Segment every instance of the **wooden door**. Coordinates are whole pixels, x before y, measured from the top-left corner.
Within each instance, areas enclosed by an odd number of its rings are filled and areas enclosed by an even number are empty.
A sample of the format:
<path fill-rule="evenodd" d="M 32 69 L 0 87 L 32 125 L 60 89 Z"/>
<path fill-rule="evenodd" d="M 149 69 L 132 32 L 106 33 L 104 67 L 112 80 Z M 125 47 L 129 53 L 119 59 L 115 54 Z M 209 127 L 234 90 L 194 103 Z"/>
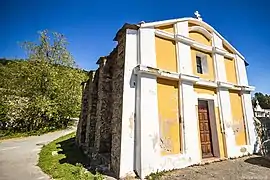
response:
<path fill-rule="evenodd" d="M 198 105 L 198 113 L 199 121 L 200 135 L 201 143 L 202 157 L 205 158 L 209 157 L 213 157 L 213 151 L 212 142 L 211 131 L 209 115 L 208 103 L 207 101 L 199 100 Z"/>

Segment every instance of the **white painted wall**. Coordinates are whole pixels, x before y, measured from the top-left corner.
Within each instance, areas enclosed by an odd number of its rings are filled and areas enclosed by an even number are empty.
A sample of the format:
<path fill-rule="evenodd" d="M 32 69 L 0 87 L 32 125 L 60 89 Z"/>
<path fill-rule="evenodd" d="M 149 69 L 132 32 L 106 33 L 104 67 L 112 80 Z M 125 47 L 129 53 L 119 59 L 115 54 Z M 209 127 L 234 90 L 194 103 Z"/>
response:
<path fill-rule="evenodd" d="M 214 54 L 214 58 L 213 58 L 215 62 L 213 63 L 216 64 L 216 80 L 219 81 L 223 82 L 227 82 L 226 73 L 224 58 L 224 56 L 219 54 Z M 222 39 L 219 36 L 218 37 L 216 33 L 213 33 L 213 39 L 212 46 L 219 48 L 219 49 L 223 49 Z"/>
<path fill-rule="evenodd" d="M 160 144 L 157 87 L 156 75 L 138 74 L 136 79 L 132 74 L 132 70 L 138 63 L 147 66 L 156 67 L 155 36 L 155 32 L 154 28 L 141 28 L 137 31 L 131 30 L 127 30 L 126 48 L 126 53 L 123 106 L 122 138 L 121 149 L 121 163 L 120 176 L 123 177 L 131 173 L 131 175 L 134 168 L 142 179 L 147 175 L 158 170 L 166 170 L 185 167 L 189 165 L 201 162 L 201 149 L 199 139 L 198 120 L 196 108 L 198 98 L 214 99 L 215 106 L 220 108 L 221 119 L 225 127 L 224 131 L 228 157 L 234 157 L 244 154 L 239 151 L 243 147 L 247 148 L 249 153 L 252 149 L 250 145 L 237 147 L 235 141 L 235 136 L 232 127 L 232 116 L 229 93 L 228 89 L 218 89 L 218 94 L 212 97 L 208 95 L 194 93 L 193 82 L 182 80 L 180 84 L 181 114 L 183 122 L 183 150 L 182 154 L 161 156 Z M 181 73 L 192 75 L 193 71 L 190 46 L 177 41 L 177 48 L 178 68 Z M 215 59 L 217 75 L 216 79 L 223 82 L 227 82 L 224 60 L 222 55 L 215 54 Z M 245 94 L 244 99 L 249 132 L 253 127 L 253 116 L 251 106 L 249 102 L 250 94 Z M 238 70 L 241 75 L 240 81 L 242 85 L 247 85 L 247 79 L 243 60 L 237 57 L 237 62 Z M 188 37 L 188 22 L 178 22 L 175 26 L 176 34 Z M 213 36 L 216 47 L 222 49 L 222 41 L 214 32 Z M 249 141 L 254 142 L 254 136 L 251 132 Z M 132 81 L 136 81 L 136 89 L 132 85 Z M 134 123 L 134 114 L 136 110 L 136 119 Z M 137 108 L 135 109 L 135 103 Z"/>
<path fill-rule="evenodd" d="M 141 177 L 144 177 L 152 172 L 154 172 L 158 169 L 160 153 L 160 147 L 159 140 L 160 142 L 159 129 L 158 109 L 157 92 L 157 86 L 156 77 L 152 75 L 143 75 L 141 78 L 141 102 L 140 106 L 141 118 L 140 116 L 141 125 L 140 129 L 142 130 L 141 133 Z"/>
<path fill-rule="evenodd" d="M 230 99 L 229 91 L 225 89 L 219 89 L 219 93 L 220 97 L 219 99 L 220 103 L 220 111 L 223 121 L 224 125 L 226 148 L 227 153 L 228 157 L 234 156 L 234 147 L 236 146 L 235 137 L 232 126 L 233 121 L 232 118 L 231 106 Z"/>
<path fill-rule="evenodd" d="M 240 150 L 236 145 L 235 136 L 232 125 L 233 121 L 231 109 L 230 97 L 228 89 L 224 88 L 218 88 L 217 94 L 218 98 L 217 97 L 220 108 L 220 115 L 221 121 L 225 135 L 225 141 L 226 145 L 224 147 L 226 148 L 227 156 L 229 157 L 233 157 L 240 156 Z M 230 72 L 226 72 L 225 64 L 225 60 L 223 55 L 217 54 L 215 52 L 214 56 L 214 60 L 216 65 L 216 80 L 220 82 L 227 82 L 227 79 L 226 74 Z M 223 49 L 223 43 L 221 38 L 214 32 L 213 35 L 213 45 L 214 47 L 219 49 Z"/>
<path fill-rule="evenodd" d="M 252 106 L 251 95 L 250 93 L 245 93 L 241 96 L 243 96 L 243 99 L 245 108 L 246 120 L 247 124 L 246 125 L 248 129 L 248 135 L 247 133 L 249 140 L 249 145 L 252 147 L 250 148 L 254 148 L 254 147 L 256 140 L 256 136 L 254 123 L 253 116 L 254 118 Z"/>
<path fill-rule="evenodd" d="M 180 73 L 189 74 L 189 75 L 193 74 L 193 69 L 192 65 L 191 56 L 190 46 L 181 42 L 176 42 L 177 49 L 178 65 L 178 69 Z M 189 37 L 188 22 L 179 22 L 175 24 L 175 28 L 176 34 L 181 35 L 187 37 Z"/>
<path fill-rule="evenodd" d="M 182 35 L 186 37 L 189 37 L 189 32 L 188 21 L 184 21 L 182 22 L 178 22 L 174 25 L 176 25 L 176 34 Z"/>
<path fill-rule="evenodd" d="M 139 31 L 139 43 L 140 55 L 141 55 L 138 60 L 138 64 L 142 64 L 146 66 L 156 67 L 156 61 L 155 42 L 155 29 L 153 28 L 140 28 Z"/>
<path fill-rule="evenodd" d="M 222 49 L 223 49 L 223 45 L 222 40 L 215 32 L 213 32 L 214 46 L 219 48 Z"/>
<path fill-rule="evenodd" d="M 133 69 L 137 64 L 137 36 L 138 32 L 135 30 L 126 29 L 126 42 L 125 55 L 124 78 L 123 100 L 122 121 L 122 127 L 121 146 L 120 169 L 120 177 L 124 177 L 128 175 L 134 175 L 134 155 L 133 157 L 134 151 L 134 137 L 135 117 L 134 119 L 135 111 L 135 87 L 133 83 L 136 80 L 133 74 Z"/>
<path fill-rule="evenodd" d="M 217 69 L 217 80 L 223 82 L 227 82 L 226 71 L 225 67 L 224 56 L 217 54 L 215 54 L 216 63 Z"/>
<path fill-rule="evenodd" d="M 181 103 L 183 104 L 183 110 L 182 114 L 184 123 L 184 134 L 185 142 L 184 153 L 189 157 L 192 162 L 192 163 L 196 163 L 200 162 L 201 159 L 200 154 L 201 147 L 198 145 L 200 144 L 198 136 L 198 121 L 196 109 L 196 104 L 198 100 L 193 88 L 193 83 L 191 82 L 182 81 L 181 85 L 182 87 L 182 96 L 183 98 Z"/>
<path fill-rule="evenodd" d="M 256 140 L 256 136 L 254 122 L 253 117 L 254 117 L 251 98 L 251 93 L 249 92 L 243 92 L 242 99 L 244 115 L 245 119 L 247 142 L 248 143 L 246 146 L 242 146 L 245 147 L 247 150 L 246 154 L 247 153 L 248 153 L 252 154 L 254 151 Z M 248 81 L 245 63 L 243 59 L 238 55 L 236 55 L 236 62 L 237 72 L 239 75 L 238 79 L 238 83 L 242 86 L 248 86 Z M 239 151 L 236 151 L 236 153 L 239 153 Z M 244 154 L 240 152 L 240 155 Z"/>
<path fill-rule="evenodd" d="M 138 119 L 140 121 L 138 129 L 141 136 L 139 144 L 140 144 L 141 156 L 139 162 L 141 167 L 135 166 L 138 168 L 137 171 L 139 173 L 140 177 L 144 177 L 152 172 L 154 172 L 158 169 L 160 157 L 159 132 L 158 106 L 157 95 L 157 84 L 156 77 L 153 75 L 142 74 L 138 76 L 140 83 L 140 98 L 139 111 L 140 113 Z M 138 31 L 140 31 L 140 63 L 144 65 L 148 65 L 152 67 L 156 67 L 155 39 L 155 33 L 154 29 L 150 28 L 142 28 Z"/>
<path fill-rule="evenodd" d="M 237 55 L 236 58 L 237 65 L 239 76 L 239 82 L 240 80 L 239 84 L 245 86 L 249 85 L 248 84 L 248 81 L 247 76 L 245 63 L 243 59 Z"/>
<path fill-rule="evenodd" d="M 180 94 L 181 103 L 181 114 L 183 122 L 183 139 L 184 143 L 183 144 L 184 152 L 183 152 L 189 161 L 189 163 L 198 163 L 200 160 L 200 149 L 198 136 L 194 135 L 194 132 L 198 132 L 198 122 L 196 110 L 195 106 L 198 100 L 193 87 L 193 83 L 182 80 L 180 85 L 181 91 L 180 89 L 181 95 Z M 180 71 L 180 73 L 191 75 L 193 74 L 193 69 L 191 55 L 191 50 L 190 46 L 181 42 L 177 42 L 178 68 Z M 188 22 L 187 21 L 183 22 L 177 22 L 175 25 L 176 34 L 186 37 L 189 37 L 189 31 Z"/>

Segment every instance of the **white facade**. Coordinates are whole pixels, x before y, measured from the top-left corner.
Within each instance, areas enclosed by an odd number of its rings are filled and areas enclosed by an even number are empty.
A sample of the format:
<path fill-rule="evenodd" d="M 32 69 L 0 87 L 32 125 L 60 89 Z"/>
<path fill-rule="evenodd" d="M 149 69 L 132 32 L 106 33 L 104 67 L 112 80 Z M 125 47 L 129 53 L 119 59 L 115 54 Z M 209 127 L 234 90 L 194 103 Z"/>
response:
<path fill-rule="evenodd" d="M 241 54 L 237 51 L 233 54 L 223 51 L 222 42 L 229 43 L 210 26 L 204 22 L 191 18 L 180 19 L 151 23 L 142 24 L 138 30 L 126 30 L 125 74 L 123 102 L 122 135 L 121 152 L 120 177 L 124 177 L 128 175 L 134 175 L 134 170 L 142 178 L 154 172 L 158 171 L 182 168 L 194 164 L 202 163 L 199 144 L 199 139 L 195 132 L 198 132 L 198 121 L 196 107 L 199 98 L 213 100 L 214 106 L 220 109 L 220 118 L 222 132 L 225 138 L 226 157 L 237 157 L 253 153 L 255 138 L 255 131 L 253 123 L 253 117 L 250 91 L 255 89 L 248 85 L 247 77 L 244 59 Z M 160 152 L 160 142 L 157 95 L 157 77 L 176 80 L 182 79 L 179 86 L 181 106 L 180 111 L 183 124 L 182 140 L 183 152 L 180 154 L 162 156 Z M 155 35 L 157 35 L 176 40 L 177 52 L 178 72 L 170 73 L 156 68 Z M 248 144 L 244 146 L 237 146 L 235 140 L 235 136 L 232 129 L 232 115 L 229 97 L 229 89 L 242 90 L 242 101 L 244 110 Z M 192 74 L 191 53 L 191 47 L 195 46 L 213 54 L 214 63 L 216 75 L 214 81 L 206 81 Z M 212 46 L 206 46 L 191 40 L 188 36 L 189 29 L 187 21 L 191 21 L 201 26 L 200 31 L 212 31 L 207 35 L 213 37 Z M 237 61 L 237 72 L 239 76 L 237 84 L 234 85 L 227 82 L 224 61 L 224 56 L 236 57 Z M 198 94 L 194 91 L 194 84 L 200 84 L 205 86 L 217 88 L 217 94 L 213 96 Z M 168 33 L 153 28 L 157 23 L 175 23 L 176 36 L 172 36 Z M 135 114 L 135 120 L 131 117 Z"/>

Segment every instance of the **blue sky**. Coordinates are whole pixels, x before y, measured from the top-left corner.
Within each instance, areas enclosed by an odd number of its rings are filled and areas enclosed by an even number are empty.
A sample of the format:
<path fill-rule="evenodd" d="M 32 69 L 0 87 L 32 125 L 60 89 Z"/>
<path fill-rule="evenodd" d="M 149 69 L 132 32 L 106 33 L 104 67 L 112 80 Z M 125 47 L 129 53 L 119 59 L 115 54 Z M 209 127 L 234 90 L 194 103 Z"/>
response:
<path fill-rule="evenodd" d="M 63 33 L 67 38 L 70 44 L 69 48 L 79 66 L 87 70 L 96 68 L 95 62 L 99 56 L 107 55 L 113 48 L 115 44 L 112 39 L 119 28 L 126 22 L 133 23 L 137 23 L 143 20 L 147 22 L 167 19 L 193 16 L 194 11 L 198 10 L 202 16 L 203 20 L 211 25 L 244 55 L 249 63 L 248 72 L 249 80 L 250 84 L 256 86 L 256 90 L 265 93 L 270 93 L 269 77 L 270 77 L 269 65 L 270 37 L 270 11 L 269 13 L 270 2 L 266 0 L 229 0 L 220 2 L 212 0 L 204 1 L 189 0 L 185 1 L 175 0 L 168 0 L 164 1 L 158 0 L 153 1 L 141 0 L 126 1 L 124 0 L 114 1 L 84 0 L 86 1 L 74 0 L 48 0 L 44 1 L 34 0 L 0 0 L 0 57 L 13 58 L 18 58 L 25 57 L 24 51 L 19 47 L 18 42 L 27 41 L 35 41 L 37 38 L 37 31 L 47 29 Z"/>

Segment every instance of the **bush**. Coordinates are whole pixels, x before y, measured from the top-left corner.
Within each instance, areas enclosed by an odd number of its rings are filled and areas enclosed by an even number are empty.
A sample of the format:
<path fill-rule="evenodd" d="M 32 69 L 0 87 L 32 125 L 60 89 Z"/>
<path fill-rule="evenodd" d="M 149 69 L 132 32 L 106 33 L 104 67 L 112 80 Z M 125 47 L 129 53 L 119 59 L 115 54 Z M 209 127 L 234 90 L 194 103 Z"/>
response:
<path fill-rule="evenodd" d="M 8 115 L 9 108 L 6 101 L 5 100 L 5 96 L 0 96 L 0 128 L 2 129 L 6 127 L 9 121 L 8 117 L 7 119 L 7 113 Z"/>
<path fill-rule="evenodd" d="M 14 132 L 19 132 L 48 131 L 67 127 L 71 117 L 78 117 L 80 112 L 81 97 L 82 93 L 80 83 L 86 80 L 87 76 L 86 72 L 75 67 L 75 64 L 72 57 L 66 48 L 66 42 L 64 36 L 57 33 L 53 33 L 53 41 L 51 41 L 47 31 L 40 32 L 40 44 L 34 44 L 30 42 L 24 43 L 24 46 L 28 52 L 29 56 L 27 60 L 11 61 L 0 61 L 0 75 L 1 79 L 0 84 L 0 130 Z"/>
<path fill-rule="evenodd" d="M 42 130 L 49 131 L 53 130 L 67 127 L 71 117 L 78 117 L 80 112 L 81 96 L 82 92 L 81 91 L 80 82 L 83 81 L 87 74 L 71 69 L 69 70 L 63 70 L 67 72 L 66 73 L 66 77 L 63 76 L 56 79 L 52 79 L 51 85 L 49 85 L 47 90 L 43 92 L 35 91 L 31 88 L 27 89 L 25 93 L 18 90 L 16 92 L 4 91 L 0 91 L 0 130 L 6 130 L 14 132 L 20 132 L 37 131 Z M 58 66 L 53 70 L 61 71 Z M 67 78 L 67 76 L 72 76 L 72 78 L 70 77 Z"/>

